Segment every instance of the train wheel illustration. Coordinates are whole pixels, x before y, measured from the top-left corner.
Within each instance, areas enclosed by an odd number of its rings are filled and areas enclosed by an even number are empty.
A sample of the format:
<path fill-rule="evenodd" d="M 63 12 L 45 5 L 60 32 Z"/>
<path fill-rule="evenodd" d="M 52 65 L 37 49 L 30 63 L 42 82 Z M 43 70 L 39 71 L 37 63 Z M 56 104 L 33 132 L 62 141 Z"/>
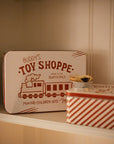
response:
<path fill-rule="evenodd" d="M 43 94 L 39 94 L 39 98 L 42 98 L 43 96 Z"/>
<path fill-rule="evenodd" d="M 31 94 L 30 94 L 27 96 L 31 99 L 33 95 Z"/>
<path fill-rule="evenodd" d="M 52 95 L 49 93 L 48 92 L 46 96 L 49 97 Z"/>
<path fill-rule="evenodd" d="M 34 98 L 37 98 L 38 96 L 38 94 L 34 94 Z"/>
<path fill-rule="evenodd" d="M 56 93 L 53 93 L 53 97 L 56 97 Z"/>
<path fill-rule="evenodd" d="M 25 94 L 23 94 L 23 98 L 26 99 L 27 97 L 27 95 Z"/>
<path fill-rule="evenodd" d="M 64 94 L 62 91 L 61 96 L 64 97 L 65 93 Z"/>

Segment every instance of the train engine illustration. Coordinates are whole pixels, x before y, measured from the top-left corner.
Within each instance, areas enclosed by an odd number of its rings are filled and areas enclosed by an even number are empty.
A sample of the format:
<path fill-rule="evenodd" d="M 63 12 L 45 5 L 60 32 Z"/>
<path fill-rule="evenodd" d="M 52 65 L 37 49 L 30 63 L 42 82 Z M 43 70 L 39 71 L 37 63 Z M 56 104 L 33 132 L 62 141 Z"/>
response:
<path fill-rule="evenodd" d="M 42 75 L 32 74 L 28 75 L 25 79 L 25 82 L 23 83 L 21 83 L 20 93 L 19 91 L 18 96 L 20 98 L 26 99 L 27 97 L 30 98 L 37 98 L 37 97 L 41 98 L 45 96 L 49 97 L 53 96 L 54 97 L 59 96 L 64 97 L 66 94 L 66 90 L 67 90 L 72 87 L 72 82 L 46 82 L 43 80 L 39 80 L 39 77 Z"/>

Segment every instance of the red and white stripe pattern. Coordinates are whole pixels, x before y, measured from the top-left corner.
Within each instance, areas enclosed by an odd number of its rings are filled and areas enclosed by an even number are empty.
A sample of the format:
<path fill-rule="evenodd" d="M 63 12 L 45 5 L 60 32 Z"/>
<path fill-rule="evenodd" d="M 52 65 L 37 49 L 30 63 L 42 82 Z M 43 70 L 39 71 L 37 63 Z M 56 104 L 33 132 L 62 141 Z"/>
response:
<path fill-rule="evenodd" d="M 29 113 L 34 112 L 38 112 L 38 108 L 32 107 L 27 109 L 26 109 L 19 112 L 17 113 Z"/>
<path fill-rule="evenodd" d="M 67 96 L 67 122 L 70 123 L 80 125 L 95 127 L 101 128 L 105 128 L 112 129 L 114 130 L 114 101 L 109 99 L 103 99 L 93 98 L 77 97 Z"/>
<path fill-rule="evenodd" d="M 72 55 L 74 58 L 84 55 L 85 55 L 87 54 L 81 51 L 77 51 L 72 54 Z"/>

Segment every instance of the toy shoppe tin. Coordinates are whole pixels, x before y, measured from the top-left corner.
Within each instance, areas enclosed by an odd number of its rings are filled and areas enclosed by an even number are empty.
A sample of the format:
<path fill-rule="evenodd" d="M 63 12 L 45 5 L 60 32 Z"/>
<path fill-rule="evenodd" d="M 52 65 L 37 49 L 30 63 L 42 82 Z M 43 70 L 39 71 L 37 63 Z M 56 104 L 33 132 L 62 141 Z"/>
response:
<path fill-rule="evenodd" d="M 70 123 L 80 125 L 93 127 L 100 128 L 114 129 L 114 85 L 107 85 L 97 84 L 93 84 L 91 88 L 84 88 L 78 89 L 74 88 L 72 89 L 67 91 L 67 122 Z"/>
<path fill-rule="evenodd" d="M 85 74 L 86 72 L 86 57 L 84 52 L 78 51 L 10 51 L 5 55 L 4 60 L 4 89 L 5 107 L 8 113 L 20 113 L 35 112 L 52 111 L 56 111 L 65 110 L 66 108 L 66 90 L 67 90 L 72 87 L 72 82 L 69 81 L 69 77 L 70 75 L 81 74 Z"/>

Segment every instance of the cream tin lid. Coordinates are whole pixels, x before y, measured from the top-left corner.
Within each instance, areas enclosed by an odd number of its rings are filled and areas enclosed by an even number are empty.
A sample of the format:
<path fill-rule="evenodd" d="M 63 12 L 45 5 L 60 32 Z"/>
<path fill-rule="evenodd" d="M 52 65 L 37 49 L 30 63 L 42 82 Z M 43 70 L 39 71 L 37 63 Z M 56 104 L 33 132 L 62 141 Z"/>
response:
<path fill-rule="evenodd" d="M 34 81 L 38 81 L 38 80 L 42 81 L 43 89 L 40 91 L 46 91 L 45 85 L 46 87 L 47 82 L 55 83 L 64 82 L 62 83 L 69 82 L 69 77 L 70 75 L 79 74 L 85 74 L 86 72 L 86 58 L 85 53 L 78 51 L 10 51 L 5 55 L 4 60 L 4 88 L 5 106 L 6 110 L 10 113 L 28 112 L 25 110 L 32 108 L 31 112 L 34 111 L 46 111 L 61 110 L 65 109 L 65 103 L 64 105 L 59 103 L 57 104 L 53 104 L 52 101 L 55 97 L 51 96 L 50 98 L 45 96 L 46 92 L 45 93 L 43 98 L 42 99 L 38 98 L 28 98 L 28 96 L 25 100 L 24 98 L 19 98 L 21 97 L 20 92 L 24 94 L 24 93 L 28 93 L 31 91 L 32 95 L 33 93 L 33 89 L 35 92 L 36 88 L 31 88 L 29 87 L 35 87 L 35 83 L 34 86 L 33 85 Z M 49 100 L 51 101 L 50 103 L 52 104 L 37 104 L 38 101 L 44 103 L 42 102 L 47 101 Z M 55 99 L 60 102 L 61 97 L 59 96 Z"/>

